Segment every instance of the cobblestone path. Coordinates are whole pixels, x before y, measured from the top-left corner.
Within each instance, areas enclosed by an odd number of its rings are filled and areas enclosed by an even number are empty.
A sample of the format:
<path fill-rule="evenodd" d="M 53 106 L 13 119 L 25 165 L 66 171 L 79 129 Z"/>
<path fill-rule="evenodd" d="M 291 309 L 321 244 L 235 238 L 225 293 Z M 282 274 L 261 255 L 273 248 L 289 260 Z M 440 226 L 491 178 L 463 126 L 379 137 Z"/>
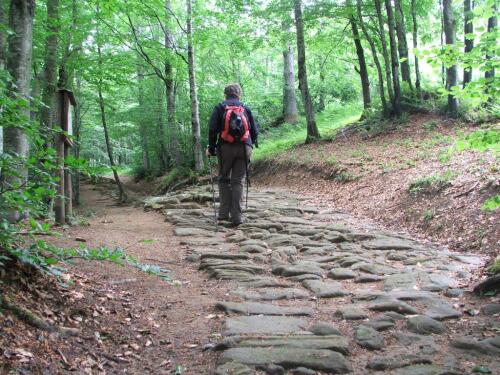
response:
<path fill-rule="evenodd" d="M 216 233 L 213 218 L 213 210 L 209 205 L 211 194 L 207 187 L 199 187 L 182 193 L 149 199 L 146 203 L 147 207 L 164 210 L 167 220 L 175 225 L 175 233 L 189 249 L 188 260 L 199 263 L 199 270 L 213 278 L 236 281 L 236 286 L 224 301 L 219 301 L 213 308 L 226 314 L 219 341 L 213 349 L 219 352 L 216 375 L 285 374 L 377 374 L 422 375 L 485 373 L 500 374 L 500 305 L 496 299 L 484 299 L 471 305 L 465 290 L 472 272 L 483 260 L 473 255 L 451 253 L 397 234 L 378 230 L 368 225 L 356 225 L 354 220 L 344 213 L 307 206 L 305 199 L 283 190 L 252 191 L 249 200 L 250 206 L 246 213 L 247 222 L 236 229 L 220 227 Z"/>

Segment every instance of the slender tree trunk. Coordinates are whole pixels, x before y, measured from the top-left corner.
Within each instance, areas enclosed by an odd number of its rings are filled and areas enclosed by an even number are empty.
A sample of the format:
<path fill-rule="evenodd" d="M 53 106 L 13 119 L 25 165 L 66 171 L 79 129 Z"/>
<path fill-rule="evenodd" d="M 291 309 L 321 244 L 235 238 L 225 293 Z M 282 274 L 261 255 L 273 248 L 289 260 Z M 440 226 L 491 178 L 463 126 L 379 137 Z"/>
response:
<path fill-rule="evenodd" d="M 395 14 L 396 28 L 398 40 L 398 47 L 401 71 L 402 80 L 408 83 L 410 90 L 413 90 L 410 69 L 409 60 L 408 45 L 406 35 L 406 29 L 405 22 L 400 0 L 394 0 L 395 6 Z"/>
<path fill-rule="evenodd" d="M 370 86 L 368 72 L 365 58 L 364 54 L 364 50 L 362 46 L 360 37 L 355 18 L 352 12 L 349 17 L 349 21 L 350 23 L 357 56 L 359 64 L 359 69 L 356 70 L 360 76 L 362 89 L 364 110 L 371 108 Z M 352 5 L 349 0 L 347 4 L 350 8 Z"/>
<path fill-rule="evenodd" d="M 5 69 L 6 57 L 6 31 L 4 28 L 0 28 L 0 71 L 3 71 Z M 5 14 L 5 6 L 4 1 L 0 1 L 0 25 L 7 25 Z M 3 153 L 3 128 L 0 124 L 0 155 L 4 154 Z M 2 113 L 2 108 L 0 106 L 0 117 Z M 0 175 L 1 173 L 1 167 L 0 169 Z"/>
<path fill-rule="evenodd" d="M 323 64 L 321 64 L 319 72 L 319 76 L 320 84 L 319 93 L 318 106 L 317 111 L 320 112 L 324 111 L 325 107 L 325 73 Z"/>
<path fill-rule="evenodd" d="M 394 94 L 392 86 L 391 65 L 385 35 L 384 22 L 382 12 L 381 4 L 380 0 L 374 0 L 376 10 L 378 23 L 378 27 L 382 48 L 382 53 L 384 61 L 384 66 L 387 85 L 387 89 L 391 103 L 394 109 Z"/>
<path fill-rule="evenodd" d="M 143 167 L 146 172 L 150 171 L 150 160 L 148 146 L 148 139 L 147 124 L 143 116 L 140 116 L 139 120 L 138 118 L 142 153 Z M 137 69 L 138 85 L 138 101 L 140 113 L 145 111 L 144 88 L 144 73 L 142 64 L 138 55 Z"/>
<path fill-rule="evenodd" d="M 201 142 L 199 109 L 195 71 L 195 58 L 193 42 L 192 27 L 192 0 L 187 0 L 187 28 L 188 50 L 188 68 L 191 105 L 191 119 L 195 166 L 195 171 L 199 172 L 203 171 L 204 167 L 203 154 Z"/>
<path fill-rule="evenodd" d="M 443 18 L 444 11 L 443 0 L 439 0 L 440 10 L 441 25 L 440 42 L 441 48 L 443 48 L 444 44 L 444 16 Z M 444 86 L 445 82 L 445 68 L 444 61 L 441 65 L 441 77 L 442 83 Z"/>
<path fill-rule="evenodd" d="M 9 11 L 9 26 L 12 31 L 8 38 L 8 50 L 6 67 L 12 78 L 12 83 L 9 88 L 10 94 L 14 97 L 21 98 L 29 103 L 31 72 L 32 50 L 32 40 L 33 22 L 35 7 L 35 0 L 11 0 Z M 4 152 L 14 157 L 20 159 L 17 170 L 18 175 L 14 176 L 7 176 L 6 181 L 7 187 L 11 189 L 22 189 L 26 183 L 28 178 L 28 171 L 25 162 L 29 155 L 29 145 L 27 136 L 23 129 L 19 127 L 8 127 L 4 129 Z M 19 109 L 20 112 L 25 118 L 27 122 L 30 117 L 30 112 L 27 106 Z M 21 213 L 16 212 L 9 215 L 9 220 L 16 221 L 21 218 Z"/>
<path fill-rule="evenodd" d="M 284 64 L 283 109 L 284 121 L 291 124 L 295 124 L 298 119 L 298 113 L 295 92 L 294 60 L 293 46 L 289 45 L 283 52 Z"/>
<path fill-rule="evenodd" d="M 412 35 L 413 37 L 413 47 L 415 51 L 418 47 L 418 27 L 416 7 L 416 0 L 411 0 L 411 10 L 413 25 Z M 415 74 L 416 78 L 415 84 L 418 95 L 421 96 L 421 79 L 419 65 L 419 60 L 416 53 L 414 53 L 415 70 Z"/>
<path fill-rule="evenodd" d="M 312 101 L 309 90 L 307 78 L 304 35 L 304 29 L 302 15 L 302 4 L 301 0 L 294 0 L 294 11 L 296 27 L 297 50 L 298 54 L 298 69 L 299 85 L 305 109 L 307 125 L 307 132 L 306 143 L 314 142 L 320 139 L 320 134 L 316 124 Z"/>
<path fill-rule="evenodd" d="M 80 76 L 76 74 L 76 88 L 75 92 L 76 100 L 76 104 L 74 108 L 74 129 L 75 143 L 73 149 L 74 155 L 77 160 L 80 156 L 81 146 L 81 128 L 82 124 L 81 113 L 81 83 Z M 74 196 L 74 200 L 76 205 L 81 205 L 80 195 L 81 175 L 80 171 L 76 171 L 75 176 L 75 183 L 73 184 Z"/>
<path fill-rule="evenodd" d="M 389 113 L 389 109 L 386 101 L 384 83 L 383 74 L 380 62 L 378 56 L 376 47 L 374 42 L 370 34 L 367 29 L 365 24 L 363 20 L 362 9 L 362 0 L 357 0 L 357 12 L 361 28 L 364 35 L 369 44 L 375 64 L 377 69 L 379 85 L 379 92 L 384 113 L 387 117 Z"/>
<path fill-rule="evenodd" d="M 96 37 L 97 42 L 98 64 L 98 74 L 99 74 L 97 87 L 98 95 L 98 99 L 100 110 L 102 124 L 104 132 L 107 153 L 111 169 L 112 169 L 115 181 L 116 182 L 119 194 L 119 201 L 124 203 L 127 199 L 127 197 L 120 179 L 117 170 L 115 163 L 107 125 L 105 107 L 105 103 L 102 91 L 103 81 L 102 79 L 103 69 L 102 65 L 103 61 L 101 49 L 101 43 L 99 33 L 99 29 L 97 26 Z M 97 5 L 97 15 L 99 18 L 99 5 Z"/>
<path fill-rule="evenodd" d="M 401 101 L 401 93 L 399 77 L 399 64 L 395 31 L 395 24 L 393 12 L 390 0 L 385 0 L 385 4 L 386 8 L 389 33 L 390 48 L 391 56 L 392 80 L 393 81 L 394 97 L 393 109 L 397 117 L 400 117 L 402 114 Z"/>
<path fill-rule="evenodd" d="M 456 33 L 455 20 L 453 12 L 452 4 L 452 0 L 443 0 L 443 16 L 445 37 L 445 41 L 447 45 L 455 45 Z M 446 89 L 450 91 L 452 87 L 457 86 L 458 82 L 458 72 L 457 65 L 452 65 L 446 69 Z M 448 98 L 448 111 L 451 116 L 456 116 L 458 111 L 458 101 L 456 97 L 449 93 Z"/>
<path fill-rule="evenodd" d="M 166 90 L 159 89 L 157 93 L 158 107 L 158 120 L 157 124 L 158 140 L 158 159 L 160 166 L 161 172 L 165 172 L 167 169 L 169 164 L 168 155 L 166 148 L 165 139 L 166 139 L 165 130 L 164 106 L 164 102 L 163 93 Z"/>
<path fill-rule="evenodd" d="M 164 64 L 165 74 L 165 86 L 167 106 L 167 126 L 169 130 L 170 140 L 170 147 L 171 153 L 175 166 L 180 166 L 182 163 L 178 140 L 178 135 L 175 114 L 175 92 L 174 71 L 172 63 L 169 61 L 170 57 L 168 57 Z M 165 28 L 165 46 L 171 53 L 173 50 L 173 36 L 169 27 L 169 21 L 171 17 L 170 12 L 172 11 L 171 0 L 165 0 L 166 16 L 167 20 Z"/>
<path fill-rule="evenodd" d="M 488 20 L 488 33 L 493 33 L 495 29 L 496 29 L 498 25 L 497 20 L 497 9 L 496 5 L 493 5 L 493 14 Z M 487 79 L 491 79 L 495 77 L 495 69 L 493 66 L 492 68 L 485 72 L 485 78 Z M 487 54 L 486 58 L 488 62 L 493 59 L 494 56 L 490 55 L 492 54 Z M 492 43 L 492 45 L 496 45 L 496 43 Z"/>
<path fill-rule="evenodd" d="M 474 40 L 472 35 L 473 31 L 473 16 L 472 12 L 473 8 L 472 0 L 464 0 L 464 43 L 465 45 L 464 52 L 467 53 L 471 52 L 474 46 Z M 463 73 L 463 89 L 472 79 L 472 67 L 465 67 Z"/>
<path fill-rule="evenodd" d="M 49 146 L 53 144 L 52 135 L 53 124 L 54 120 L 55 96 L 57 88 L 57 57 L 59 30 L 59 0 L 47 0 L 47 36 L 45 44 L 45 52 L 43 73 L 42 96 L 42 105 L 40 111 L 40 126 L 41 134 L 44 139 L 46 145 Z"/>

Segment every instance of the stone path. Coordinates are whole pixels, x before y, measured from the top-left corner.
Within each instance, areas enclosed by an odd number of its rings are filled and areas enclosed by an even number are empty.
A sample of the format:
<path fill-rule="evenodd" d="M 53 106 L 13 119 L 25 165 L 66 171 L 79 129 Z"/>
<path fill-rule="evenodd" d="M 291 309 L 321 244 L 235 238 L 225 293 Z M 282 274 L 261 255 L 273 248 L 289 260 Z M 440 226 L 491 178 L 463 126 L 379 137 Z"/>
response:
<path fill-rule="evenodd" d="M 474 255 L 454 254 L 394 233 L 389 233 L 364 225 L 354 225 L 352 218 L 340 212 L 307 206 L 304 199 L 284 190 L 252 190 L 249 200 L 250 206 L 246 213 L 247 222 L 236 229 L 220 228 L 215 232 L 209 187 L 198 187 L 185 192 L 146 200 L 146 207 L 164 210 L 167 220 L 175 225 L 175 233 L 190 250 L 187 260 L 199 263 L 199 269 L 210 277 L 234 282 L 236 286 L 224 301 L 217 303 L 213 308 L 227 313 L 221 332 L 221 339 L 213 349 L 221 352 L 215 373 L 219 375 L 282 374 L 387 374 L 408 375 L 459 374 L 472 373 L 474 367 L 500 374 L 500 338 L 499 303 L 492 303 L 467 315 L 469 307 L 464 301 L 463 294 L 472 270 L 483 261 Z"/>

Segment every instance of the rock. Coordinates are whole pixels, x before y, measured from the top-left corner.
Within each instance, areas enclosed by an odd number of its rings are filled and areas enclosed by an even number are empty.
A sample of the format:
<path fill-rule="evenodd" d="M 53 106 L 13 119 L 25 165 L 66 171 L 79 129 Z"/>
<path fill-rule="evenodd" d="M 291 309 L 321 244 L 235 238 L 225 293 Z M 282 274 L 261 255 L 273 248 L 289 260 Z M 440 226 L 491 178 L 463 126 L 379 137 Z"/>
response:
<path fill-rule="evenodd" d="M 324 271 L 318 264 L 314 263 L 307 263 L 299 263 L 292 265 L 283 267 L 279 270 L 279 274 L 280 274 L 286 277 L 292 276 L 296 276 L 304 274 L 314 274 L 319 276 L 323 275 Z M 272 273 L 276 273 L 274 269 Z"/>
<path fill-rule="evenodd" d="M 418 315 L 413 317 L 409 318 L 407 323 L 407 327 L 409 331 L 419 334 L 423 334 L 425 335 L 433 333 L 438 334 L 445 332 L 445 326 L 441 323 L 427 316 Z"/>
<path fill-rule="evenodd" d="M 368 305 L 368 309 L 375 311 L 393 311 L 402 314 L 408 314 L 415 315 L 419 312 L 414 308 L 406 303 L 395 299 L 389 299 L 381 298 Z"/>
<path fill-rule="evenodd" d="M 293 288 L 267 288 L 260 290 L 256 291 L 252 290 L 237 290 L 231 293 L 247 300 L 262 300 L 266 301 L 288 299 L 298 299 L 309 298 L 309 294 L 305 291 L 301 289 Z"/>
<path fill-rule="evenodd" d="M 335 315 L 341 317 L 342 319 L 349 320 L 359 320 L 364 319 L 368 317 L 367 313 L 361 308 L 357 306 L 353 305 L 349 305 L 351 306 L 345 306 L 341 307 L 335 311 Z"/>
<path fill-rule="evenodd" d="M 401 273 L 397 274 L 391 275 L 385 278 L 384 283 L 384 290 L 390 291 L 391 290 L 401 288 L 409 289 L 414 287 L 417 283 L 416 277 L 411 273 Z"/>
<path fill-rule="evenodd" d="M 309 329 L 312 333 L 319 336 L 336 335 L 341 335 L 341 333 L 337 328 L 330 324 L 325 322 L 320 322 L 313 324 Z"/>
<path fill-rule="evenodd" d="M 461 289 L 455 288 L 451 288 L 453 289 L 448 289 L 445 293 L 444 292 L 445 296 L 452 298 L 456 298 L 461 297 L 464 293 L 465 292 Z"/>
<path fill-rule="evenodd" d="M 361 325 L 356 330 L 355 335 L 355 339 L 357 343 L 361 346 L 366 348 L 370 350 L 381 350 L 384 344 L 384 339 L 382 335 L 372 328 L 367 326 Z"/>
<path fill-rule="evenodd" d="M 293 316 L 309 316 L 313 315 L 313 309 L 309 307 L 288 307 L 252 302 L 235 303 L 233 302 L 220 302 L 215 305 L 215 308 L 228 312 L 249 315 L 270 315 Z"/>
<path fill-rule="evenodd" d="M 383 316 L 384 319 L 389 320 L 395 321 L 398 320 L 402 320 L 406 319 L 404 315 L 397 313 L 398 312 L 388 311 L 390 312 L 386 312 Z"/>
<path fill-rule="evenodd" d="M 220 360 L 223 363 L 229 361 L 235 361 L 253 366 L 271 364 L 279 365 L 287 369 L 299 367 L 304 367 L 320 371 L 338 374 L 342 374 L 351 372 L 351 367 L 343 355 L 339 353 L 328 350 L 323 350 L 301 349 L 281 347 L 273 347 L 269 348 L 232 348 L 223 353 Z"/>
<path fill-rule="evenodd" d="M 223 364 L 217 367 L 214 374 L 217 375 L 255 375 L 255 370 L 247 366 L 236 362 L 230 361 L 228 362 Z"/>
<path fill-rule="evenodd" d="M 343 289 L 342 284 L 335 282 L 324 281 L 316 280 L 307 280 L 303 282 L 303 286 L 311 291 L 316 294 L 316 296 L 324 298 L 340 297 L 348 295 L 349 293 Z"/>
<path fill-rule="evenodd" d="M 268 250 L 266 248 L 258 245 L 245 245 L 240 247 L 240 251 L 246 253 L 264 253 Z"/>
<path fill-rule="evenodd" d="M 449 305 L 445 303 L 437 303 L 424 312 L 424 314 L 434 319 L 439 320 L 454 319 L 461 318 L 462 314 Z"/>
<path fill-rule="evenodd" d="M 209 232 L 209 231 L 197 228 L 191 228 L 177 227 L 174 229 L 174 233 L 176 236 L 183 237 L 214 237 L 215 233 L 213 232 Z"/>
<path fill-rule="evenodd" d="M 234 347 L 247 348 L 258 347 L 262 348 L 281 347 L 303 349 L 312 349 L 317 350 L 322 349 L 326 349 L 344 354 L 349 354 L 349 344 L 347 339 L 339 335 L 318 336 L 307 334 L 302 334 L 300 335 L 270 336 L 248 337 L 238 336 L 232 341 L 226 340 L 223 344 L 223 348 L 229 348 Z"/>
<path fill-rule="evenodd" d="M 432 364 L 431 360 L 428 358 L 415 355 L 411 354 L 405 354 L 399 355 L 380 356 L 372 358 L 367 364 L 366 368 L 373 370 L 380 371 L 391 370 L 411 365 L 420 364 Z"/>
<path fill-rule="evenodd" d="M 256 366 L 256 369 L 259 370 L 263 371 L 268 375 L 285 375 L 285 369 L 281 366 L 280 366 L 273 364 L 269 364 L 265 365 L 260 365 Z"/>
<path fill-rule="evenodd" d="M 320 280 L 321 278 L 320 276 L 312 274 L 301 274 L 303 275 L 294 276 L 287 278 L 292 281 L 301 282 L 307 280 Z"/>
<path fill-rule="evenodd" d="M 274 335 L 279 334 L 288 334 L 302 332 L 306 326 L 306 322 L 302 319 L 291 317 L 265 316 L 241 316 L 237 317 L 226 318 L 225 327 L 224 335 L 249 334 L 270 334 Z"/>
<path fill-rule="evenodd" d="M 482 314 L 490 316 L 500 313 L 500 304 L 496 303 L 497 304 L 487 304 L 482 306 L 481 309 Z"/>
<path fill-rule="evenodd" d="M 381 276 L 394 274 L 398 272 L 395 268 L 375 263 L 365 263 L 361 265 L 360 265 L 359 269 L 365 272 L 375 275 Z"/>
<path fill-rule="evenodd" d="M 340 280 L 351 279 L 356 278 L 357 274 L 354 272 L 348 269 L 344 268 L 334 268 L 329 271 L 328 276 L 328 277 L 333 279 L 336 280 Z"/>
<path fill-rule="evenodd" d="M 380 331 L 384 331 L 389 329 L 393 327 L 395 324 L 392 320 L 389 320 L 381 318 L 382 319 L 378 319 L 370 321 L 367 323 L 363 323 L 366 325 L 380 332 Z"/>
<path fill-rule="evenodd" d="M 213 259 L 234 260 L 246 260 L 250 257 L 246 254 L 233 254 L 224 252 L 210 253 L 212 252 L 207 252 L 202 254 L 201 253 L 200 257 L 202 260 L 207 259 Z"/>
<path fill-rule="evenodd" d="M 500 355 L 500 348 L 494 345 L 492 345 L 489 341 L 485 340 L 479 341 L 472 337 L 459 337 L 461 338 L 456 338 L 451 341 L 450 346 L 464 350 L 473 351 L 477 353 L 489 355 L 496 356 Z"/>
<path fill-rule="evenodd" d="M 299 368 L 292 369 L 290 372 L 291 375 L 316 375 L 317 373 L 316 371 L 303 367 L 297 367 Z"/>
<path fill-rule="evenodd" d="M 362 246 L 368 249 L 373 250 L 410 250 L 414 248 L 415 244 L 411 242 L 396 238 L 388 237 L 380 237 L 363 243 Z"/>
<path fill-rule="evenodd" d="M 377 282 L 381 281 L 385 279 L 385 277 L 381 276 L 366 274 L 361 274 L 361 275 L 357 277 L 354 281 L 356 283 L 368 283 Z"/>
<path fill-rule="evenodd" d="M 422 364 L 424 365 L 414 365 L 401 368 L 396 371 L 394 375 L 441 375 L 447 373 L 442 368 L 432 365 L 428 365 Z"/>

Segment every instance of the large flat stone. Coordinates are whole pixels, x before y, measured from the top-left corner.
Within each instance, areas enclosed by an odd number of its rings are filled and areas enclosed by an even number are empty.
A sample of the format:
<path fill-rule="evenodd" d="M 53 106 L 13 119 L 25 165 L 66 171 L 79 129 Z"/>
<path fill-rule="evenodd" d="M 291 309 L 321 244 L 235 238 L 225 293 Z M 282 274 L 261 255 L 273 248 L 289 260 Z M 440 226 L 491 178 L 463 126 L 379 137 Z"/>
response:
<path fill-rule="evenodd" d="M 216 234 L 213 232 L 197 228 L 192 228 L 178 227 L 174 229 L 174 233 L 176 236 L 183 237 L 214 237 Z"/>
<path fill-rule="evenodd" d="M 220 360 L 222 363 L 230 361 L 234 361 L 248 365 L 256 366 L 270 364 L 280 365 L 286 369 L 290 369 L 302 366 L 311 369 L 336 374 L 342 374 L 351 372 L 351 368 L 348 362 L 342 354 L 328 350 L 301 349 L 284 347 L 271 347 L 269 348 L 233 348 L 228 350 L 223 353 Z"/>
<path fill-rule="evenodd" d="M 416 286 L 417 282 L 416 277 L 411 273 L 402 273 L 398 274 L 395 274 L 387 276 L 384 281 L 384 290 L 391 290 L 401 288 L 407 289 Z"/>
<path fill-rule="evenodd" d="M 299 299 L 308 298 L 309 294 L 305 290 L 294 288 L 264 288 L 259 290 L 237 290 L 232 293 L 233 294 L 247 300 L 252 300 L 256 301 L 261 300 L 266 301 L 288 299 Z"/>
<path fill-rule="evenodd" d="M 360 320 L 364 319 L 368 317 L 367 313 L 360 307 L 351 305 L 346 305 L 348 306 L 342 306 L 335 311 L 335 315 L 341 317 L 342 319 L 349 320 Z"/>
<path fill-rule="evenodd" d="M 356 278 L 357 274 L 353 271 L 349 269 L 345 268 L 334 268 L 329 271 L 328 276 L 328 277 L 333 279 L 336 280 L 343 280 Z"/>
<path fill-rule="evenodd" d="M 380 350 L 384 345 L 384 337 L 373 328 L 362 325 L 356 329 L 355 334 L 355 338 L 357 343 L 361 346 L 366 348 L 370 350 Z"/>
<path fill-rule="evenodd" d="M 309 307 L 285 307 L 268 304 L 253 302 L 233 303 L 235 302 L 220 302 L 215 305 L 215 307 L 226 312 L 250 315 L 270 315 L 293 316 L 309 316 L 313 315 L 313 309 Z"/>
<path fill-rule="evenodd" d="M 409 318 L 407 325 L 409 331 L 419 334 L 429 334 L 433 333 L 438 334 L 445 332 L 445 327 L 442 323 L 427 316 L 419 316 L 421 315 Z"/>
<path fill-rule="evenodd" d="M 367 364 L 366 368 L 373 370 L 380 371 L 391 370 L 411 365 L 422 364 L 431 364 L 432 362 L 429 358 L 415 355 L 411 354 L 405 354 L 396 356 L 392 355 L 384 356 L 378 356 L 371 359 Z"/>
<path fill-rule="evenodd" d="M 462 316 L 461 312 L 458 311 L 448 304 L 443 302 L 444 303 L 439 303 L 435 304 L 425 311 L 424 314 L 432 318 L 437 320 L 456 319 Z"/>
<path fill-rule="evenodd" d="M 316 296 L 324 298 L 341 297 L 345 296 L 349 294 L 345 289 L 344 291 L 342 284 L 332 281 L 309 280 L 305 280 L 303 283 L 304 287 L 316 294 Z"/>
<path fill-rule="evenodd" d="M 375 301 L 368 305 L 368 309 L 375 311 L 380 311 L 384 312 L 387 311 L 391 311 L 396 312 L 402 314 L 411 314 L 413 315 L 418 314 L 418 310 L 406 303 L 395 299 L 388 299 L 382 298 Z"/>
<path fill-rule="evenodd" d="M 273 273 L 281 274 L 286 277 L 302 275 L 303 274 L 313 274 L 321 276 L 325 271 L 318 264 L 310 262 L 302 262 L 304 263 L 299 263 L 292 265 L 287 266 L 283 266 L 277 269 L 273 269 Z"/>
<path fill-rule="evenodd" d="M 372 250 L 406 250 L 410 250 L 414 248 L 415 244 L 409 241 L 404 240 L 396 238 L 388 237 L 378 237 L 380 238 L 373 239 L 369 241 L 363 242 L 363 247 Z"/>
<path fill-rule="evenodd" d="M 225 322 L 225 329 L 224 334 L 227 335 L 252 334 L 269 334 L 273 335 L 299 333 L 304 330 L 307 325 L 306 321 L 302 319 L 293 317 L 269 316 L 263 316 L 258 315 L 254 316 L 243 316 L 227 318 Z"/>
<path fill-rule="evenodd" d="M 217 367 L 214 374 L 217 375 L 255 375 L 255 370 L 252 368 L 243 364 L 231 361 L 226 363 L 225 363 Z"/>

